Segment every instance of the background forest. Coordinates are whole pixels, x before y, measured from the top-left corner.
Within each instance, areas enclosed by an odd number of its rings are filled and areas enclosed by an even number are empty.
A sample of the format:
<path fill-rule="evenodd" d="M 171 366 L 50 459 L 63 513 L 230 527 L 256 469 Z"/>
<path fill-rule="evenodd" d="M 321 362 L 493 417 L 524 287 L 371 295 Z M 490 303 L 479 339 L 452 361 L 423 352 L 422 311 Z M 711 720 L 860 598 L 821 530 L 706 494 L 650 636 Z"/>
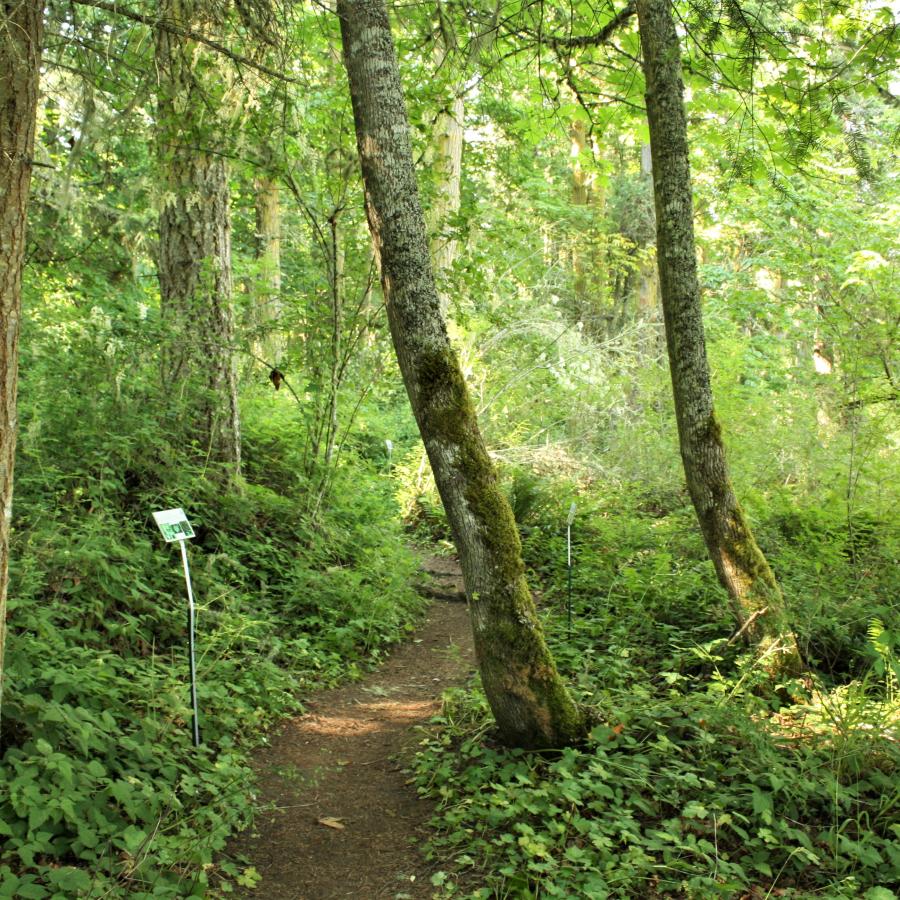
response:
<path fill-rule="evenodd" d="M 417 755 L 416 785 L 440 803 L 429 848 L 438 897 L 894 897 L 900 888 L 900 627 L 897 331 L 900 210 L 896 3 L 694 1 L 677 5 L 707 353 L 735 491 L 784 592 L 787 616 L 809 672 L 773 685 L 763 663 L 739 639 L 684 485 L 656 270 L 654 198 L 638 34 L 631 3 L 394 3 L 391 14 L 438 291 L 488 449 L 515 515 L 548 644 L 576 699 L 595 711 L 589 738 L 556 754 L 530 754 L 500 743 L 479 680 L 450 696 Z M 252 820 L 249 756 L 274 722 L 301 709 L 310 690 L 357 676 L 412 630 L 425 602 L 413 588 L 417 546 L 452 550 L 451 535 L 396 362 L 366 216 L 338 17 L 326 5 L 162 0 L 158 3 L 52 2 L 45 8 L 22 293 L 16 457 L 0 751 L 0 898 L 217 896 L 254 886 L 254 871 L 224 852 L 229 836 Z M 175 552 L 158 538 L 150 512 L 182 505 L 198 532 L 190 551 L 200 612 L 198 662 L 204 745 L 190 747 L 183 586 Z M 573 626 L 567 626 L 566 514 L 574 501 Z M 1 24 L 7 54 L 16 2 L 5 2 Z"/>

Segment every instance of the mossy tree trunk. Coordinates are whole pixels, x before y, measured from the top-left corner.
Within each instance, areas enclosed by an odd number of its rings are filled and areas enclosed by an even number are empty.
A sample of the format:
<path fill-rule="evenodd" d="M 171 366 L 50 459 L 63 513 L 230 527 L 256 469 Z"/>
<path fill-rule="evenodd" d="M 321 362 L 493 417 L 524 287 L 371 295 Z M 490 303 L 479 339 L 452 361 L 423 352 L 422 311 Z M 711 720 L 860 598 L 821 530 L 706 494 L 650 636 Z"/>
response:
<path fill-rule="evenodd" d="M 787 621 L 782 593 L 771 569 L 758 546 L 730 483 L 720 426 L 715 415 L 705 342 L 693 225 L 693 209 L 680 51 L 670 0 L 637 0 L 651 146 L 657 229 L 657 254 L 667 345 L 681 452 L 687 484 L 700 526 L 719 579 L 731 598 L 734 615 L 746 639 L 757 642 L 771 671 L 799 670 L 801 658 Z"/>
<path fill-rule="evenodd" d="M 162 312 L 170 334 L 164 353 L 164 377 L 169 394 L 180 402 L 186 428 L 196 435 L 205 457 L 231 465 L 234 475 L 240 472 L 241 448 L 235 362 L 232 287 L 229 172 L 225 157 L 215 150 L 217 93 L 221 88 L 210 54 L 195 42 L 161 28 L 156 31 L 156 60 L 158 76 L 158 157 L 162 195 L 159 228 L 158 270 Z M 165 0 L 159 12 L 169 21 L 202 31 L 206 26 L 202 6 L 189 0 Z"/>
<path fill-rule="evenodd" d="M 427 232 L 413 169 L 408 122 L 387 12 L 382 0 L 338 0 L 345 64 L 348 72 L 369 223 L 378 257 L 392 336 L 400 368 L 458 548 L 471 610 L 476 651 L 484 688 L 505 743 L 526 748 L 560 747 L 581 737 L 585 722 L 560 677 L 546 645 L 525 578 L 518 532 L 509 506 L 501 492 L 481 436 L 459 362 L 449 342 L 430 261 Z"/>
<path fill-rule="evenodd" d="M 6 630 L 8 561 L 17 421 L 18 345 L 20 325 L 22 277 L 28 202 L 34 146 L 43 24 L 43 3 L 32 0 L 4 0 L 0 5 L 0 702 L 2 698 Z"/>

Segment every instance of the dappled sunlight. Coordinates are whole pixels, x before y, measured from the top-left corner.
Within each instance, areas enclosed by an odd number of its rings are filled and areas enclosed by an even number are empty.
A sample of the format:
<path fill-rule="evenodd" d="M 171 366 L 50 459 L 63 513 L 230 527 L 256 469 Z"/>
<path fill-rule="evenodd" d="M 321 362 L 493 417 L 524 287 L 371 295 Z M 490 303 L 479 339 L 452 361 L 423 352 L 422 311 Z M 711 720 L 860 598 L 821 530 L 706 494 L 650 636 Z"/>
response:
<path fill-rule="evenodd" d="M 302 732 L 307 734 L 330 735 L 360 735 L 376 733 L 383 730 L 382 723 L 355 717 L 345 716 L 324 716 L 308 720 L 302 723 Z"/>
<path fill-rule="evenodd" d="M 900 369 L 898 362 L 900 7 L 897 2 L 789 3 L 644 0 L 574 3 L 220 3 L 7 0 L 0 28 L 0 898 L 226 897 L 262 900 L 450 900 L 584 897 L 887 900 L 900 885 Z"/>
<path fill-rule="evenodd" d="M 425 721 L 436 711 L 436 701 L 432 699 L 417 701 L 385 701 L 359 702 L 351 709 L 341 710 L 339 714 L 329 715 L 316 714 L 298 722 L 298 730 L 304 733 L 336 736 L 367 735 L 408 726 L 410 722 Z"/>
<path fill-rule="evenodd" d="M 792 706 L 773 715 L 770 722 L 774 735 L 795 744 L 814 743 L 820 748 L 824 742 L 843 752 L 853 751 L 873 759 L 900 746 L 900 698 L 881 697 L 861 683 L 855 682 L 828 690 L 816 690 L 806 704 Z"/>

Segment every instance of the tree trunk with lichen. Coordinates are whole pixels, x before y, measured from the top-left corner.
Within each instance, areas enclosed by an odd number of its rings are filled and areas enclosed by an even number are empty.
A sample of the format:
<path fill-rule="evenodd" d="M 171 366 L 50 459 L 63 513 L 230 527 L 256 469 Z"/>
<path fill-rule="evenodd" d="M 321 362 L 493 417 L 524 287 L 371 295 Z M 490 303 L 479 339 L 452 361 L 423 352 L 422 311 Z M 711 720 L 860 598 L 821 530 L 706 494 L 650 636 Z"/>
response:
<path fill-rule="evenodd" d="M 219 90 L 207 70 L 211 64 L 206 51 L 195 42 L 160 28 L 156 33 L 156 60 L 158 76 L 158 153 L 162 193 L 159 227 L 158 269 L 162 314 L 168 328 L 168 340 L 164 350 L 164 381 L 185 427 L 197 436 L 203 456 L 230 465 L 235 476 L 240 473 L 241 447 L 235 363 L 232 288 L 229 173 L 226 159 L 214 150 L 216 138 L 203 118 Z M 201 30 L 205 27 L 200 8 L 188 0 L 165 0 L 160 15 L 183 26 Z"/>
<path fill-rule="evenodd" d="M 435 189 L 431 204 L 426 214 L 426 227 L 429 235 L 432 264 L 435 275 L 439 278 L 449 272 L 458 255 L 458 243 L 449 220 L 459 212 L 461 201 L 462 158 L 464 138 L 464 122 L 465 108 L 462 84 L 454 84 L 452 98 L 448 106 L 439 112 L 435 125 L 432 143 L 429 154 L 429 163 L 436 176 Z M 435 64 L 436 70 L 447 64 L 449 55 L 445 40 L 440 33 L 435 43 Z M 442 313 L 446 320 L 450 304 L 450 297 L 442 288 L 439 292 Z"/>
<path fill-rule="evenodd" d="M 269 175 L 260 175 L 255 180 L 256 246 L 256 256 L 259 268 L 254 293 L 253 316 L 254 324 L 260 333 L 253 350 L 269 364 L 276 367 L 282 363 L 286 342 L 283 324 L 280 320 L 282 315 L 281 288 L 281 209 L 279 183 Z"/>
<path fill-rule="evenodd" d="M 4 672 L 4 652 L 6 633 L 8 560 L 17 423 L 18 345 L 27 210 L 34 146 L 43 21 L 43 4 L 34 0 L 3 0 L 0 21 L 0 702 Z"/>
<path fill-rule="evenodd" d="M 481 435 L 459 362 L 449 342 L 430 261 L 427 233 L 413 169 L 408 122 L 388 17 L 383 0 L 338 0 L 337 8 L 350 87 L 370 227 L 378 257 L 392 336 L 400 367 L 459 553 L 472 617 L 476 651 L 485 691 L 505 743 L 525 748 L 560 747 L 581 738 L 585 721 L 562 682 L 546 645 L 525 576 L 518 533 L 510 507 L 501 492 Z"/>
<path fill-rule="evenodd" d="M 798 649 L 787 621 L 782 593 L 772 571 L 759 548 L 729 480 L 720 426 L 714 411 L 704 334 L 693 225 L 693 208 L 679 43 L 669 0 L 638 0 L 637 4 L 646 86 L 646 101 L 651 143 L 657 229 L 657 255 L 668 353 L 682 459 L 688 487 L 717 576 L 729 594 L 737 623 L 745 639 L 758 643 L 767 668 L 774 672 L 796 671 L 802 668 Z"/>
<path fill-rule="evenodd" d="M 585 246 L 591 237 L 587 228 L 583 233 L 579 228 L 574 235 L 572 246 L 572 259 L 573 283 L 576 317 L 584 323 L 589 333 L 599 333 L 593 327 L 594 312 L 591 308 L 589 293 Z M 571 140 L 571 203 L 578 209 L 586 209 L 591 205 L 592 193 L 589 174 L 583 164 L 583 157 L 587 148 L 587 132 L 583 122 L 577 120 L 572 122 L 569 132 Z"/>

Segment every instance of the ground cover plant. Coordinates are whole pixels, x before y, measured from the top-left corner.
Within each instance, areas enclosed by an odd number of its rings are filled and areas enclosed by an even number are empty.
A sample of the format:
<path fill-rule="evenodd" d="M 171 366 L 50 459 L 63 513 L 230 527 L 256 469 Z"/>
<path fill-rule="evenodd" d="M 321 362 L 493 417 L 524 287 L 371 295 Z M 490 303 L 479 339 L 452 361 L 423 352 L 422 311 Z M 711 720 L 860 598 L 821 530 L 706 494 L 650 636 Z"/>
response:
<path fill-rule="evenodd" d="M 199 896 L 243 877 L 244 865 L 218 861 L 228 836 L 253 818 L 253 793 L 249 754 L 275 720 L 301 710 L 304 694 L 362 672 L 413 624 L 422 603 L 409 586 L 415 560 L 404 545 L 386 481 L 374 466 L 359 462 L 352 477 L 334 480 L 327 510 L 310 515 L 311 486 L 292 464 L 298 418 L 292 407 L 272 410 L 263 396 L 245 418 L 247 479 L 236 485 L 179 457 L 184 451 L 161 435 L 153 415 L 153 399 L 130 357 L 131 380 L 117 394 L 105 391 L 102 379 L 125 362 L 110 350 L 112 320 L 60 304 L 44 311 L 57 322 L 30 342 L 29 361 L 43 391 L 26 379 L 23 395 L 26 428 L 20 450 L 10 635 L 2 737 L 0 821 L 0 897 Z M 203 746 L 190 747 L 184 583 L 175 546 L 162 544 L 149 513 L 183 504 L 198 535 L 190 544 L 194 588 L 198 603 L 198 670 Z M 145 320 L 118 318 L 117 329 L 150 327 Z M 96 393 L 72 393 L 72 377 L 93 385 Z"/>
<path fill-rule="evenodd" d="M 227 839 L 257 816 L 252 751 L 319 687 L 358 676 L 412 629 L 424 603 L 411 587 L 411 539 L 457 558 L 451 583 L 419 587 L 441 602 L 460 600 L 457 562 L 470 607 L 453 607 L 456 628 L 469 616 L 483 680 L 451 695 L 419 754 L 414 786 L 385 778 L 373 792 L 415 806 L 415 787 L 439 804 L 430 851 L 433 885 L 423 871 L 347 873 L 346 891 L 366 895 L 381 873 L 395 893 L 448 896 L 885 897 L 898 890 L 898 404 L 898 19 L 896 3 L 681 0 L 404 3 L 346 0 L 331 4 L 8 0 L 0 15 L 0 897 L 215 896 L 267 886 L 265 863 L 227 857 Z M 183 584 L 177 548 L 162 544 L 150 513 L 182 505 L 197 531 L 189 547 L 198 601 L 202 747 L 190 746 Z M 319 838 L 354 841 L 354 860 L 371 860 L 380 836 L 324 812 Z M 407 697 L 423 719 L 439 688 L 418 678 Z M 571 629 L 564 520 L 575 501 Z M 304 894 L 299 865 L 289 889 Z"/>
<path fill-rule="evenodd" d="M 565 549 L 560 527 L 572 489 L 519 474 L 527 559 L 543 577 L 545 622 L 555 656 L 597 719 L 585 746 L 541 755 L 505 750 L 495 742 L 480 691 L 453 693 L 417 759 L 418 789 L 440 801 L 430 853 L 444 864 L 433 880 L 444 896 L 521 897 L 767 896 L 888 898 L 900 885 L 900 818 L 897 672 L 897 583 L 889 561 L 896 549 L 897 533 L 885 534 L 856 563 L 839 537 L 840 510 L 810 508 L 784 519 L 775 503 L 760 523 L 769 555 L 791 601 L 804 653 L 817 669 L 811 681 L 785 684 L 780 696 L 759 688 L 766 681 L 757 661 L 729 637 L 733 630 L 682 493 L 647 496 L 637 487 L 595 500 L 579 497 L 573 586 L 574 627 L 566 627 Z M 828 535 L 839 548 L 822 580 L 816 533 Z M 860 577 L 866 571 L 881 572 L 880 579 Z"/>

